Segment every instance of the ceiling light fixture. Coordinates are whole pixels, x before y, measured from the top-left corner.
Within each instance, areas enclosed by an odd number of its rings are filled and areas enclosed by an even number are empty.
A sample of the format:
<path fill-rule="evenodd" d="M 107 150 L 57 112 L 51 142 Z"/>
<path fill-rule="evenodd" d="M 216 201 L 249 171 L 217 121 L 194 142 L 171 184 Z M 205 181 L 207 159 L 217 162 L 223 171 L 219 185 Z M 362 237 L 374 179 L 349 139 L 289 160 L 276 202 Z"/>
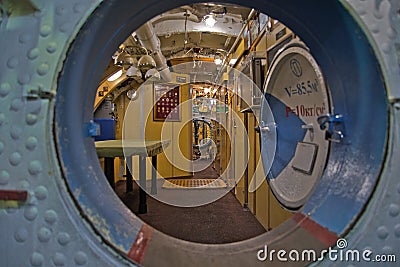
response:
<path fill-rule="evenodd" d="M 144 73 L 146 73 L 148 70 L 156 67 L 156 63 L 154 59 L 149 55 L 144 55 L 139 59 L 138 64 L 138 68 Z"/>
<path fill-rule="evenodd" d="M 146 80 L 150 79 L 151 80 L 156 81 L 161 79 L 160 71 L 159 73 L 156 68 L 151 68 L 153 69 L 150 69 L 146 72 L 145 77 Z"/>
<path fill-rule="evenodd" d="M 229 64 L 232 65 L 236 64 L 237 60 L 236 58 L 232 58 L 231 60 L 230 58 Z"/>
<path fill-rule="evenodd" d="M 217 56 L 214 60 L 214 63 L 217 65 L 221 65 L 222 63 L 222 59 L 218 57 Z"/>
<path fill-rule="evenodd" d="M 215 19 L 213 15 L 206 15 L 204 18 L 204 19 L 206 26 L 211 28 L 215 26 L 213 25 L 215 25 L 217 21 Z"/>
<path fill-rule="evenodd" d="M 127 91 L 126 94 L 129 99 L 133 101 L 137 99 L 139 95 L 137 91 L 133 89 L 131 89 Z"/>
<path fill-rule="evenodd" d="M 137 60 L 131 55 L 125 51 L 122 51 L 115 59 L 114 64 L 117 66 L 124 67 L 122 68 L 127 69 L 131 66 L 137 63 Z"/>
<path fill-rule="evenodd" d="M 119 70 L 108 78 L 107 81 L 112 82 L 116 80 L 121 77 L 123 72 L 121 68 L 120 70 Z"/>
<path fill-rule="evenodd" d="M 142 74 L 138 68 L 134 66 L 132 66 L 128 68 L 126 72 L 126 76 L 132 78 L 141 78 L 142 76 Z"/>

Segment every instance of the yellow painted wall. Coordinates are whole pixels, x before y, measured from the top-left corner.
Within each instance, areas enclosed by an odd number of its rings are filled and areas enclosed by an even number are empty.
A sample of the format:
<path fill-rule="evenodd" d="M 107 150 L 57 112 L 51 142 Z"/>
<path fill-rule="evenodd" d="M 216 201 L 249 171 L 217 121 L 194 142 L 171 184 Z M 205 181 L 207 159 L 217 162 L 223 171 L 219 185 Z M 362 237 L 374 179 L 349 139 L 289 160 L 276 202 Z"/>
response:
<path fill-rule="evenodd" d="M 258 134 L 255 133 L 254 128 L 258 124 L 252 114 L 249 114 L 249 128 L 250 144 L 249 163 L 248 167 L 249 173 L 249 184 L 255 172 L 257 181 L 263 181 L 256 191 L 253 193 L 249 193 L 248 205 L 250 210 L 264 227 L 268 230 L 272 229 L 276 227 L 292 216 L 292 213 L 282 208 L 273 195 L 266 180 L 264 171 L 261 164 L 261 168 L 256 169 L 256 164 L 260 157 L 260 146 Z M 256 51 L 265 51 L 277 44 L 275 37 L 276 33 L 283 29 L 284 25 L 278 23 L 272 33 L 265 34 L 256 47 Z M 235 196 L 243 206 L 244 200 L 244 178 L 242 176 L 235 189 Z M 244 155 L 243 145 L 235 147 L 236 151 L 233 151 L 235 159 L 236 170 L 244 159 L 239 156 Z M 243 134 L 237 131 L 234 135 L 235 142 L 242 142 L 243 138 Z M 236 96 L 234 96 L 231 106 L 234 110 L 239 111 L 240 107 L 236 106 Z M 278 40 L 279 41 L 285 40 L 288 35 L 293 34 L 288 28 L 286 35 Z M 243 45 L 238 47 L 238 51 L 233 54 L 240 56 L 242 53 Z M 242 122 L 244 122 L 244 115 L 239 113 L 238 114 Z M 239 61 L 243 60 L 243 57 L 238 59 Z M 232 133 L 236 131 L 231 129 Z"/>
<path fill-rule="evenodd" d="M 191 107 L 189 103 L 181 107 L 181 122 L 175 122 L 153 121 L 153 88 L 151 83 L 140 86 L 139 94 L 139 98 L 129 104 L 126 111 L 124 126 L 124 134 L 125 138 L 140 139 L 144 137 L 148 140 L 170 140 L 171 142 L 164 152 L 158 155 L 158 177 L 166 178 L 191 175 L 191 172 L 186 170 L 192 170 L 191 163 L 178 157 L 178 153 L 181 152 L 183 158 L 190 159 L 192 143 L 191 136 L 191 124 L 186 122 L 191 119 Z M 180 86 L 181 102 L 188 100 L 190 97 L 188 85 Z M 133 165 L 133 173 L 134 179 L 138 179 L 138 158 L 134 156 Z M 147 158 L 147 178 L 150 179 L 151 175 L 151 158 Z M 185 170 L 175 167 L 176 164 L 181 164 Z"/>
<path fill-rule="evenodd" d="M 160 158 L 159 165 L 160 174 L 165 178 L 183 176 L 189 176 L 193 172 L 189 172 L 186 170 L 192 170 L 191 163 L 187 160 L 191 159 L 192 151 L 192 140 L 191 117 L 192 117 L 191 110 L 191 106 L 189 102 L 186 102 L 192 97 L 189 93 L 189 85 L 183 85 L 180 87 L 181 103 L 185 102 L 187 103 L 181 106 L 181 122 L 167 122 L 153 121 L 153 110 L 147 121 L 146 128 L 146 139 L 159 139 L 159 138 L 171 140 L 172 142 Z"/>
<path fill-rule="evenodd" d="M 290 29 L 285 27 L 283 24 L 279 23 L 275 26 L 275 27 L 272 32 L 268 33 L 267 32 L 266 38 L 267 44 L 267 49 L 271 48 L 272 47 L 278 43 L 284 40 L 289 36 L 293 34 L 293 33 Z M 276 38 L 276 34 L 282 30 L 284 30 L 282 29 L 286 28 L 286 34 L 277 40 Z"/>
<path fill-rule="evenodd" d="M 248 166 L 249 185 L 249 187 L 251 182 L 254 172 L 255 174 L 255 149 L 256 149 L 254 145 L 255 131 L 254 129 L 255 125 L 255 120 L 254 116 L 252 113 L 248 114 L 248 124 L 249 146 L 250 150 Z M 256 214 L 256 190 L 255 192 L 251 192 L 247 193 L 249 194 L 248 206 L 250 210 L 253 214 Z"/>

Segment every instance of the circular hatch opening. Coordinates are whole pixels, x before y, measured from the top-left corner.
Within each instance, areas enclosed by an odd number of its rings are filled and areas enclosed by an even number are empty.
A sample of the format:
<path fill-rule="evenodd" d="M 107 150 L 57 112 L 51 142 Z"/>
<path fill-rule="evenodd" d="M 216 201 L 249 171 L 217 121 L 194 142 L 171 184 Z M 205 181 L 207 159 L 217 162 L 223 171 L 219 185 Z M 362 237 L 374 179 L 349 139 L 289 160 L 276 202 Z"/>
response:
<path fill-rule="evenodd" d="M 337 1 L 317 1 L 310 3 L 300 3 L 294 0 L 284 1 L 256 1 L 252 3 L 254 8 L 279 20 L 292 29 L 306 43 L 321 68 L 331 92 L 331 97 L 334 104 L 333 114 L 338 114 L 344 117 L 345 137 L 344 142 L 333 142 L 325 171 L 314 191 L 294 221 L 299 222 L 298 218 L 307 217 L 329 231 L 334 236 L 340 236 L 346 233 L 360 214 L 371 195 L 378 179 L 382 162 L 384 158 L 388 124 L 386 95 L 380 67 L 366 36 L 356 21 L 343 5 Z M 162 11 L 166 11 L 174 7 L 190 4 L 190 1 L 159 1 L 135 3 L 133 8 L 131 0 L 105 1 L 93 13 L 78 34 L 68 53 L 59 81 L 55 114 L 56 145 L 60 156 L 60 163 L 72 196 L 76 200 L 85 216 L 105 241 L 127 256 L 133 244 L 144 224 L 124 206 L 109 188 L 99 165 L 92 137 L 88 136 L 88 128 L 93 117 L 93 104 L 98 84 L 110 57 L 118 46 L 131 32 Z M 274 230 L 258 238 L 237 244 L 236 247 L 257 249 L 267 242 L 290 242 L 288 236 L 298 238 L 296 231 L 283 238 L 278 234 L 294 228 L 293 224 L 286 223 Z M 231 250 L 229 246 L 220 245 L 207 255 L 214 259 L 219 259 L 230 254 L 241 255 L 241 250 Z M 153 263 L 168 259 L 173 262 L 174 253 L 189 253 L 190 249 L 201 251 L 205 249 L 201 244 L 185 244 L 186 248 L 183 252 L 175 250 L 168 256 L 164 255 L 158 259 L 148 260 Z M 157 234 L 158 243 L 153 246 L 168 247 L 174 244 L 183 246 L 183 241 Z M 243 4 L 238 1 L 225 1 L 232 4 Z M 372 121 L 374 125 L 373 130 L 369 129 Z"/>

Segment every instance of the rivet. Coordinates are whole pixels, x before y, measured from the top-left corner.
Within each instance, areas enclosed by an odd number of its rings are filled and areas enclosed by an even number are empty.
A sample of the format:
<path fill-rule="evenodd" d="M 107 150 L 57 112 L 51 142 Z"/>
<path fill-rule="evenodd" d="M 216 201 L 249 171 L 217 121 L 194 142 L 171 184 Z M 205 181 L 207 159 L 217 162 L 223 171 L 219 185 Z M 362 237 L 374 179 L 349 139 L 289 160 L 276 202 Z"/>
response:
<path fill-rule="evenodd" d="M 50 42 L 48 45 L 46 51 L 47 49 L 47 52 L 51 53 L 51 54 L 55 52 L 56 52 L 57 48 L 57 44 L 54 42 Z"/>
<path fill-rule="evenodd" d="M 387 31 L 387 34 L 390 39 L 395 39 L 397 36 L 397 34 L 395 30 L 391 27 L 389 27 Z"/>
<path fill-rule="evenodd" d="M 35 195 L 39 200 L 43 200 L 47 198 L 48 194 L 48 191 L 46 187 L 42 186 L 38 186 L 35 191 Z"/>
<path fill-rule="evenodd" d="M 27 180 L 23 180 L 19 182 L 19 189 L 24 190 L 28 190 L 30 188 L 30 184 Z"/>
<path fill-rule="evenodd" d="M 396 237 L 399 238 L 400 238 L 400 224 L 397 224 L 394 228 L 394 232 Z"/>
<path fill-rule="evenodd" d="M 382 50 L 384 53 L 388 53 L 391 52 L 391 45 L 389 43 L 385 42 L 382 44 Z"/>
<path fill-rule="evenodd" d="M 11 89 L 12 89 L 10 84 L 8 83 L 3 83 L 2 85 L 1 83 L 0 90 L 0 97 L 4 97 L 3 98 L 7 96 L 10 93 Z"/>
<path fill-rule="evenodd" d="M 42 103 L 39 101 L 34 101 L 36 102 L 31 102 L 29 108 L 29 112 L 32 114 L 39 115 L 41 113 L 42 107 Z M 44 87 L 42 85 L 38 85 L 38 86 L 36 87 L 40 89 Z"/>
<path fill-rule="evenodd" d="M 86 264 L 88 259 L 86 254 L 83 252 L 78 252 L 75 256 L 74 260 L 77 265 L 84 265 Z"/>
<path fill-rule="evenodd" d="M 55 10 L 55 11 L 58 16 L 62 16 L 62 15 L 66 14 L 66 9 L 63 7 L 57 7 Z"/>
<path fill-rule="evenodd" d="M 44 217 L 46 222 L 50 224 L 52 224 L 56 222 L 58 217 L 57 213 L 53 210 L 47 210 L 45 213 Z"/>
<path fill-rule="evenodd" d="M 37 59 L 40 54 L 40 50 L 38 48 L 34 48 L 28 52 L 28 57 L 30 60 L 34 60 Z"/>
<path fill-rule="evenodd" d="M 21 228 L 17 230 L 14 235 L 15 240 L 20 243 L 25 242 L 28 238 L 29 234 L 27 229 L 25 228 Z"/>
<path fill-rule="evenodd" d="M 11 57 L 7 62 L 7 67 L 11 69 L 15 69 L 19 64 L 19 61 L 18 57 Z"/>
<path fill-rule="evenodd" d="M 18 78 L 18 83 L 21 85 L 25 85 L 29 83 L 31 79 L 30 74 L 28 73 L 23 73 L 19 75 Z"/>
<path fill-rule="evenodd" d="M 387 238 L 389 233 L 386 227 L 384 226 L 380 226 L 377 230 L 377 234 L 380 239 L 385 239 Z"/>
<path fill-rule="evenodd" d="M 394 203 L 390 205 L 389 208 L 389 215 L 393 217 L 395 217 L 399 215 L 400 211 L 400 206 L 396 204 L 394 204 Z"/>
<path fill-rule="evenodd" d="M 69 31 L 71 27 L 71 24 L 69 22 L 65 22 L 67 23 L 62 24 L 59 29 L 60 29 L 61 32 L 65 33 Z"/>
<path fill-rule="evenodd" d="M 33 206 L 32 206 L 25 208 L 24 212 L 24 216 L 26 220 L 30 221 L 34 221 L 37 217 L 38 213 L 38 211 L 37 207 Z"/>
<path fill-rule="evenodd" d="M 30 260 L 30 262 L 32 266 L 37 267 L 38 267 L 42 266 L 44 262 L 44 258 L 42 254 L 35 252 L 31 255 Z"/>
<path fill-rule="evenodd" d="M 49 36 L 52 31 L 52 30 L 51 26 L 47 25 L 43 25 L 40 30 L 40 34 L 42 37 L 46 37 Z"/>
<path fill-rule="evenodd" d="M 37 121 L 38 118 L 37 115 L 31 114 L 27 114 L 26 119 L 26 123 L 29 125 L 34 125 Z"/>
<path fill-rule="evenodd" d="M 24 104 L 21 98 L 18 98 L 14 99 L 11 103 L 11 110 L 16 111 L 17 111 L 21 110 L 24 106 Z"/>
<path fill-rule="evenodd" d="M 25 145 L 28 150 L 33 151 L 37 146 L 38 145 L 38 141 L 36 137 L 35 137 L 32 136 L 27 138 L 26 143 Z"/>
<path fill-rule="evenodd" d="M 360 7 L 357 11 L 360 16 L 360 17 L 365 15 L 367 12 L 365 8 L 361 6 Z"/>
<path fill-rule="evenodd" d="M 383 18 L 384 16 L 383 12 L 378 11 L 380 10 L 375 10 L 373 13 L 374 17 L 379 20 Z"/>
<path fill-rule="evenodd" d="M 59 253 L 55 253 L 54 257 L 53 258 L 53 262 L 55 266 L 65 266 L 66 262 L 66 258 L 63 254 Z"/>
<path fill-rule="evenodd" d="M 49 71 L 49 67 L 50 68 L 48 64 L 46 63 L 44 63 L 40 65 L 39 66 L 37 70 L 37 73 L 41 76 L 42 76 L 46 75 Z"/>
<path fill-rule="evenodd" d="M 29 163 L 29 165 L 28 170 L 31 175 L 36 175 L 42 172 L 42 167 L 40 162 L 36 160 Z"/>
<path fill-rule="evenodd" d="M 15 152 L 11 154 L 9 158 L 9 161 L 12 166 L 16 166 L 20 164 L 22 159 L 22 155 L 20 153 L 16 152 Z"/>
<path fill-rule="evenodd" d="M 4 149 L 4 143 L 0 141 L 0 155 L 3 153 Z"/>
<path fill-rule="evenodd" d="M 9 183 L 10 177 L 9 173 L 8 172 L 3 170 L 4 171 L 0 171 L 0 185 L 7 185 Z"/>
<path fill-rule="evenodd" d="M 86 6 L 80 3 L 79 3 L 75 5 L 73 9 L 75 13 L 82 13 L 84 11 L 85 7 Z"/>
<path fill-rule="evenodd" d="M 376 33 L 378 33 L 380 29 L 379 30 L 379 25 L 376 23 L 371 24 L 369 26 L 369 30 L 370 28 L 371 32 Z"/>
<path fill-rule="evenodd" d="M 64 246 L 68 244 L 70 241 L 70 235 L 67 233 L 63 232 L 59 234 L 57 239 L 60 245 Z"/>
<path fill-rule="evenodd" d="M 4 121 L 5 123 L 5 118 L 6 118 L 4 114 L 5 113 L 0 113 L 0 126 L 3 125 Z"/>
<path fill-rule="evenodd" d="M 12 126 L 10 130 L 10 135 L 13 140 L 17 140 L 21 138 L 23 132 L 22 128 L 21 128 L 17 126 Z"/>
<path fill-rule="evenodd" d="M 39 230 L 38 235 L 38 237 L 39 241 L 43 243 L 48 242 L 51 238 L 52 233 L 51 233 L 50 229 L 46 228 L 47 227 L 43 227 Z"/>
<path fill-rule="evenodd" d="M 22 33 L 24 34 L 21 34 L 19 38 L 19 42 L 22 44 L 26 44 L 27 43 L 32 39 L 31 35 L 27 33 Z"/>

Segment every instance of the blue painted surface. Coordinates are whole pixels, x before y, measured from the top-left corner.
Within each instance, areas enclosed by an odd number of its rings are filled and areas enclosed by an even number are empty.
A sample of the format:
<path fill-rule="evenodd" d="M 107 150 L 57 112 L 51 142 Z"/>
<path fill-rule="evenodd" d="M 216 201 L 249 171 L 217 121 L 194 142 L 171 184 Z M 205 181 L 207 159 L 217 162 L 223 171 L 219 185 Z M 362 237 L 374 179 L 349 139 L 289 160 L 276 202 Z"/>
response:
<path fill-rule="evenodd" d="M 270 172 L 267 177 L 267 179 L 274 179 L 287 167 L 289 163 L 293 158 L 295 154 L 297 143 L 303 141 L 306 134 L 306 130 L 302 129 L 302 125 L 306 124 L 298 117 L 294 114 L 289 115 L 291 116 L 286 116 L 286 110 L 287 106 L 282 102 L 278 99 L 270 94 L 265 95 L 266 100 L 269 105 L 274 116 L 275 122 L 277 124 L 276 135 L 277 135 L 276 142 L 276 151 L 273 163 L 271 167 Z"/>
<path fill-rule="evenodd" d="M 67 97 L 65 106 L 72 107 L 70 116 L 64 113 L 59 114 L 66 122 L 58 125 L 68 129 L 57 128 L 60 134 L 58 155 L 54 151 L 51 129 L 54 104 L 40 99 L 41 107 L 32 109 L 32 102 L 24 101 L 26 90 L 41 85 L 45 91 L 55 87 L 59 69 L 65 58 L 65 48 L 86 19 L 91 10 L 97 7 L 99 1 L 35 1 L 41 10 L 34 14 L 2 21 L 1 30 L 1 56 L 0 95 L 2 99 L 0 110 L 0 124 L 1 188 L 21 188 L 29 190 L 30 196 L 29 204 L 19 209 L 0 209 L 1 258 L 1 266 L 42 266 L 46 265 L 83 266 L 128 266 L 119 255 L 112 254 L 99 235 L 93 234 L 71 203 L 68 191 L 59 172 L 60 165 L 57 156 L 62 157 L 63 170 L 75 194 L 83 193 L 76 198 L 88 214 L 87 206 L 103 220 L 119 223 L 119 229 L 132 228 L 125 240 L 114 231 L 109 234 L 126 246 L 136 237 L 136 231 L 140 226 L 136 219 L 132 218 L 114 197 L 112 192 L 103 181 L 99 166 L 92 163 L 98 161 L 91 140 L 82 132 L 85 124 L 90 120 L 92 92 L 82 93 L 71 96 L 61 93 L 56 105 L 64 106 L 62 95 Z M 372 51 L 366 42 L 359 28 L 354 26 L 354 21 L 342 23 L 348 14 L 337 15 L 339 0 L 336 4 L 326 1 L 271 1 L 257 0 L 251 3 L 264 11 L 283 21 L 296 30 L 312 49 L 328 77 L 329 83 L 335 91 L 335 98 L 340 98 L 342 102 L 335 103 L 337 113 L 343 113 L 348 118 L 345 122 L 349 131 L 349 138 L 346 144 L 334 144 L 332 158 L 318 193 L 310 201 L 304 211 L 312 213 L 313 218 L 337 232 L 342 232 L 362 210 L 376 182 L 384 149 L 384 140 L 387 124 L 384 88 L 378 77 L 380 72 Z M 398 179 L 399 132 L 397 128 L 392 130 L 397 142 L 392 141 L 392 154 L 380 187 L 373 200 L 374 204 L 358 227 L 353 229 L 361 249 L 370 244 L 399 251 L 399 233 L 397 204 L 400 196 L 400 186 Z M 120 32 L 111 25 L 105 25 L 96 20 L 101 26 L 98 32 L 85 26 L 83 34 L 88 39 L 80 38 L 81 43 L 88 43 L 81 53 L 83 66 L 77 66 L 78 72 L 84 70 L 87 65 L 105 66 L 107 62 L 100 60 L 91 61 L 84 58 L 105 52 L 107 58 L 111 49 L 90 46 L 98 39 L 115 45 L 127 31 Z M 131 11 L 131 16 L 142 15 L 134 24 L 123 24 L 132 29 L 157 13 L 190 1 L 138 1 L 132 9 L 132 1 L 116 1 L 108 0 L 106 5 L 117 2 L 125 4 L 120 8 Z M 64 71 L 74 80 L 73 74 L 78 74 L 76 83 L 64 84 L 63 90 L 76 90 L 75 86 L 84 80 L 83 88 L 90 89 L 102 71 L 94 68 L 88 81 L 81 78 L 88 73 L 72 73 L 67 67 Z M 366 9 L 367 17 L 380 17 L 365 25 L 375 26 L 387 18 L 388 14 L 366 8 L 371 1 L 358 1 L 361 19 L 361 10 Z M 370 234 L 383 227 L 390 230 L 389 238 Z M 9 155 L 22 155 L 19 167 L 10 164 Z M 215 246 L 207 252 L 217 251 L 220 256 L 204 255 L 212 260 L 221 259 L 220 246 Z M 108 22 L 125 23 L 117 16 L 111 17 L 103 16 Z M 199 254 L 192 258 L 187 265 L 199 263 Z M 395 66 L 385 66 L 392 70 L 398 70 L 397 61 Z M 222 257 L 226 259 L 239 257 L 228 254 Z M 182 244 L 169 240 L 174 248 Z M 76 107 L 87 107 L 81 114 Z M 397 59 L 395 53 L 386 53 L 390 57 Z M 391 41 L 381 43 L 391 48 Z M 51 240 L 47 239 L 47 232 L 52 232 Z M 398 77 L 398 72 L 393 72 L 390 77 Z M 398 94 L 398 84 L 392 84 Z M 397 111 L 395 126 L 399 125 Z M 38 119 L 34 124 L 28 117 Z M 395 5 L 397 1 L 384 1 L 391 4 Z M 117 12 L 125 11 L 111 6 Z M 359 52 L 359 42 L 364 42 Z M 255 257 L 252 252 L 250 265 Z M 240 4 L 244 1 L 228 1 Z M 393 14 L 399 10 L 393 6 Z M 171 249 L 171 254 L 179 250 Z M 363 228 L 369 223 L 367 231 Z"/>
<path fill-rule="evenodd" d="M 112 140 L 116 139 L 115 138 L 115 128 L 116 124 L 115 119 L 109 118 L 96 118 L 95 117 L 94 122 L 99 124 L 100 126 L 100 135 L 96 136 L 95 137 L 95 141 Z"/>
<path fill-rule="evenodd" d="M 354 20 L 347 15 L 338 3 L 325 1 L 309 7 L 306 11 L 317 19 L 324 22 L 324 31 L 320 32 L 320 25 L 310 23 L 306 20 L 301 21 L 305 24 L 296 25 L 297 32 L 308 45 L 326 77 L 330 90 L 335 114 L 342 114 L 344 118 L 344 126 L 346 130 L 346 136 L 343 144 L 332 143 L 330 158 L 325 173 L 315 191 L 302 211 L 310 215 L 316 222 L 340 235 L 350 228 L 367 202 L 372 193 L 377 182 L 386 150 L 386 138 L 388 126 L 388 105 L 381 70 L 366 37 Z M 295 5 L 285 10 L 289 12 L 294 11 Z M 340 210 L 340 216 L 336 213 L 326 211 Z M 318 39 L 309 32 L 319 33 Z"/>
<path fill-rule="evenodd" d="M 330 210 L 338 203 L 342 203 L 342 218 L 355 218 L 367 201 L 377 180 L 379 170 L 384 152 L 385 140 L 387 126 L 385 93 L 376 59 L 366 39 L 358 25 L 344 12 L 340 3 L 335 1 L 314 2 L 306 5 L 293 0 L 283 0 L 278 3 L 274 2 L 255 1 L 255 5 L 263 6 L 260 11 L 270 13 L 296 31 L 309 46 L 324 73 L 331 88 L 335 113 L 344 114 L 347 134 L 346 143 L 333 146 L 329 164 L 318 188 L 304 209 L 304 213 L 311 212 L 313 218 L 322 225 L 341 233 L 352 224 L 353 220 L 335 221 L 336 214 L 326 214 L 323 210 Z M 88 190 L 78 197 L 83 206 L 90 206 L 95 213 L 108 220 L 111 225 L 134 220 L 128 214 L 120 214 L 115 211 L 102 211 L 106 199 L 98 202 L 97 197 L 108 189 L 104 179 L 99 179 L 102 175 L 96 168 L 89 172 L 81 166 L 89 166 L 96 158 L 93 145 L 89 139 L 82 138 L 82 134 L 75 127 L 91 120 L 93 110 L 90 104 L 95 95 L 95 90 L 85 90 L 69 92 L 70 88 L 96 88 L 102 72 L 114 50 L 131 31 L 146 21 L 132 18 L 125 12 L 131 4 L 129 1 L 107 1 L 98 9 L 100 13 L 90 19 L 71 49 L 60 82 L 60 96 L 57 108 L 58 124 L 62 130 L 58 140 L 67 140 L 69 144 L 60 143 L 59 147 L 69 174 L 68 181 L 73 192 L 77 190 Z M 119 232 L 111 230 L 112 239 L 126 249 L 133 239 L 127 239 Z M 282 156 L 287 161 L 294 150 L 290 144 Z M 74 152 L 78 147 L 84 151 L 85 159 L 77 158 Z M 109 198 L 107 203 L 113 207 L 121 206 L 117 199 Z M 372 132 L 366 131 L 371 119 L 378 125 Z M 67 115 L 66 110 L 76 106 L 86 107 L 83 111 L 75 110 Z M 92 47 L 92 43 L 104 43 L 103 47 Z M 366 180 L 372 185 L 366 189 L 362 187 Z M 127 236 L 134 236 L 137 230 L 123 229 L 132 233 Z M 275 171 L 279 172 L 285 164 L 283 161 Z M 376 110 L 372 113 L 368 112 L 372 106 Z M 70 67 L 72 61 L 79 67 Z M 363 190 L 361 199 L 355 200 Z M 153 12 L 147 11 L 142 17 Z M 167 8 L 166 4 L 160 4 L 163 8 Z M 299 8 L 305 12 L 298 12 Z"/>
<path fill-rule="evenodd" d="M 59 81 L 59 90 L 57 95 L 56 118 L 57 138 L 58 149 L 62 156 L 63 168 L 71 191 L 91 223 L 107 242 L 111 243 L 117 249 L 124 253 L 128 252 L 136 238 L 142 224 L 119 199 L 108 184 L 98 162 L 97 156 L 92 138 L 86 136 L 84 129 L 78 129 L 77 125 L 84 125 L 93 119 L 93 106 L 97 87 L 105 67 L 111 58 L 112 52 L 131 32 L 126 29 L 124 33 L 119 32 L 119 28 L 125 26 L 127 17 L 128 1 L 116 3 L 116 1 L 106 1 L 96 11 L 96 16 L 91 16 L 80 32 L 69 51 L 68 57 L 64 64 L 64 68 Z M 119 12 L 125 16 L 115 16 L 113 12 Z M 97 43 L 105 45 L 93 47 L 92 43 Z M 110 25 L 109 21 L 113 21 L 114 24 Z"/>

